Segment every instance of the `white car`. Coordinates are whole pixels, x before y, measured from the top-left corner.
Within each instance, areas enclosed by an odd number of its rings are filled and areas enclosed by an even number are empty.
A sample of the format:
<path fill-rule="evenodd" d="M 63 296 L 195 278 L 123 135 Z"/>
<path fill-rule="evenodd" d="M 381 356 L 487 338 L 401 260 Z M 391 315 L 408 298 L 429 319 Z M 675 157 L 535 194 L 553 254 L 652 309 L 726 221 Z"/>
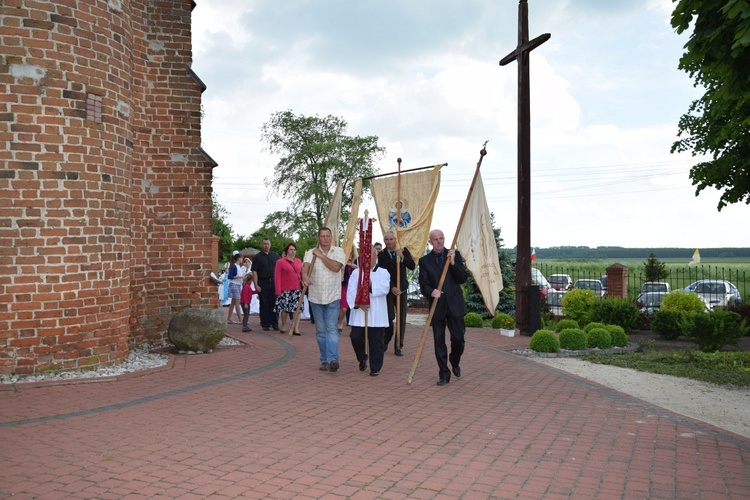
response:
<path fill-rule="evenodd" d="M 565 294 L 565 292 L 558 290 L 549 290 L 548 296 L 547 294 L 546 299 L 546 303 L 549 309 L 550 314 L 554 318 L 560 318 L 564 317 L 562 306 L 562 298 Z"/>
<path fill-rule="evenodd" d="M 588 289 L 593 291 L 597 295 L 601 298 L 604 297 L 605 293 L 601 281 L 597 279 L 578 279 L 574 284 L 573 288 L 584 289 Z"/>
<path fill-rule="evenodd" d="M 724 280 L 701 280 L 695 287 L 693 292 L 699 295 L 706 305 L 707 308 L 712 310 L 716 307 L 730 307 L 735 304 L 736 298 L 732 291 L 729 282 Z"/>

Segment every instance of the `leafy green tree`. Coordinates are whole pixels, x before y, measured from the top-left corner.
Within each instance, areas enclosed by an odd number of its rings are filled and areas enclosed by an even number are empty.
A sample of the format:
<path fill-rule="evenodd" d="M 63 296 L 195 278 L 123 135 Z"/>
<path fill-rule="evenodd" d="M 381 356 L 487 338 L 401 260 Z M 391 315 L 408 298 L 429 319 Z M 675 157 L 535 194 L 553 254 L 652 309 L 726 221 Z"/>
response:
<path fill-rule="evenodd" d="M 229 258 L 233 249 L 233 240 L 232 227 L 225 221 L 228 213 L 225 207 L 221 205 L 218 201 L 215 193 L 212 193 L 212 234 L 219 236 L 219 253 L 220 259 L 224 260 Z"/>
<path fill-rule="evenodd" d="M 322 225 L 327 214 L 331 198 L 339 179 L 343 179 L 342 220 L 348 219 L 355 179 L 373 176 L 377 171 L 375 164 L 384 154 L 385 149 L 377 145 L 378 136 L 352 137 L 346 135 L 347 122 L 342 118 L 329 115 L 325 118 L 296 115 L 290 111 L 276 112 L 262 127 L 261 139 L 267 146 L 268 152 L 281 155 L 272 178 L 264 181 L 270 189 L 269 194 L 277 194 L 289 202 L 287 210 L 270 213 L 263 222 L 265 227 L 278 227 L 280 231 L 290 234 L 297 234 L 302 238 L 315 234 Z M 364 183 L 363 194 L 369 189 L 369 183 Z"/>
<path fill-rule="evenodd" d="M 501 229 L 494 227 L 495 223 L 495 218 L 494 213 L 491 213 L 491 222 L 499 258 L 500 267 L 503 279 L 503 290 L 501 290 L 498 305 L 495 311 L 509 314 L 515 318 L 515 270 L 511 264 L 513 257 L 511 252 L 503 248 L 504 244 L 501 234 Z M 488 319 L 493 317 L 487 310 L 480 292 L 472 275 L 469 273 L 467 280 L 463 287 L 465 300 L 469 311 L 479 313 L 483 318 Z"/>
<path fill-rule="evenodd" d="M 672 25 L 679 34 L 693 26 L 693 32 L 685 47 L 686 51 L 679 61 L 679 68 L 686 71 L 695 81 L 696 86 L 705 87 L 705 94 L 690 105 L 688 113 L 682 116 L 679 122 L 679 132 L 681 139 L 672 145 L 672 152 L 692 151 L 692 155 L 709 155 L 711 160 L 701 162 L 692 167 L 690 174 L 697 195 L 708 186 L 723 191 L 717 207 L 719 211 L 726 205 L 743 201 L 750 205 L 750 93 L 750 3 L 746 0 L 679 0 L 672 14 Z"/>
<path fill-rule="evenodd" d="M 667 276 L 666 263 L 659 261 L 656 257 L 655 253 L 651 252 L 646 262 L 644 262 L 644 273 L 647 282 L 658 282 L 664 280 Z"/>

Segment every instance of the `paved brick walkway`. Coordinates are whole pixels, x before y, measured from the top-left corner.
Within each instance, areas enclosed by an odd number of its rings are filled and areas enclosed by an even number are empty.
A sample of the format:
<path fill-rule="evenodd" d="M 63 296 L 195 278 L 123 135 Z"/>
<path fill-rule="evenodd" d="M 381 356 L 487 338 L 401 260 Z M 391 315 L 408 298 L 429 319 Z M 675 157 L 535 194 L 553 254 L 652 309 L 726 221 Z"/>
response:
<path fill-rule="evenodd" d="M 529 338 L 505 338 L 490 330 L 469 330 L 462 379 L 437 388 L 437 369 L 429 337 L 412 386 L 405 383 L 423 327 L 409 326 L 406 338 L 406 356 L 398 358 L 388 353 L 379 378 L 358 370 L 347 334 L 341 336 L 341 368 L 338 373 L 320 372 L 313 325 L 302 322 L 303 337 L 259 332 L 243 333 L 233 324 L 229 333 L 248 344 L 238 347 L 220 347 L 211 355 L 176 356 L 168 369 L 114 381 L 0 390 L 0 497 L 22 498 L 204 498 L 517 498 L 750 498 L 750 440 L 678 415 L 510 353 L 511 347 L 527 345 Z"/>

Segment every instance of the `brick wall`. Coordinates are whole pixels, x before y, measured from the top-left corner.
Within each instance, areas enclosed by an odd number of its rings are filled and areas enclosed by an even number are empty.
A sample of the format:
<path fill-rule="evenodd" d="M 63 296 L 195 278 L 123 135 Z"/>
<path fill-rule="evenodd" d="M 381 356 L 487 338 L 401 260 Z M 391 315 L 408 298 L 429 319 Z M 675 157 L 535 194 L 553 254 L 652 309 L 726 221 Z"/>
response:
<path fill-rule="evenodd" d="M 191 2 L 182 0 L 71 0 L 64 2 L 41 2 L 30 0 L 4 0 L 0 6 L 0 242 L 0 373 L 28 373 L 48 369 L 67 369 L 110 364 L 127 356 L 130 346 L 146 341 L 163 343 L 170 316 L 183 307 L 214 307 L 215 289 L 204 279 L 212 269 L 211 190 L 212 160 L 200 150 L 200 102 L 203 85 L 189 69 L 191 58 L 190 22 Z"/>

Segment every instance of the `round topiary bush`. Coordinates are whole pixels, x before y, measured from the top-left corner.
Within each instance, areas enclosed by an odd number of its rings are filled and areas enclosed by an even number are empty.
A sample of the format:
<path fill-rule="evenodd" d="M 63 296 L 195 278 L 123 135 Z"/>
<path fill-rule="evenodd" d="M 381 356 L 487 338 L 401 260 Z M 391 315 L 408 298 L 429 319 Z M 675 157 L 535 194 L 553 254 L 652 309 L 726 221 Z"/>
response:
<path fill-rule="evenodd" d="M 583 328 L 586 333 L 589 333 L 592 329 L 597 328 L 605 328 L 605 324 L 598 322 L 592 322 L 588 324 Z"/>
<path fill-rule="evenodd" d="M 472 312 L 468 312 L 464 318 L 464 322 L 466 327 L 483 327 L 483 320 L 479 313 Z"/>
<path fill-rule="evenodd" d="M 663 310 L 676 310 L 688 312 L 692 311 L 699 312 L 703 312 L 707 307 L 699 295 L 681 290 L 675 290 L 665 295 L 661 302 L 660 309 Z"/>
<path fill-rule="evenodd" d="M 560 343 L 556 334 L 550 330 L 542 329 L 536 331 L 532 336 L 530 341 L 529 348 L 538 352 L 560 352 Z"/>
<path fill-rule="evenodd" d="M 491 321 L 491 325 L 493 329 L 506 329 L 510 330 L 515 328 L 515 319 L 507 313 L 498 313 Z"/>
<path fill-rule="evenodd" d="M 618 325 L 607 325 L 606 328 L 609 331 L 611 339 L 611 345 L 615 347 L 627 347 L 628 343 L 628 337 L 625 332 L 624 328 Z"/>
<path fill-rule="evenodd" d="M 588 344 L 589 348 L 595 348 L 604 349 L 612 347 L 612 342 L 611 337 L 609 331 L 605 328 L 594 328 L 588 332 Z"/>
<path fill-rule="evenodd" d="M 556 331 L 561 332 L 566 329 L 579 329 L 580 327 L 577 321 L 570 319 L 566 318 L 560 320 L 556 325 Z"/>
<path fill-rule="evenodd" d="M 559 336 L 560 348 L 568 350 L 584 350 L 588 348 L 587 335 L 582 329 L 576 328 L 566 328 L 560 332 Z"/>

